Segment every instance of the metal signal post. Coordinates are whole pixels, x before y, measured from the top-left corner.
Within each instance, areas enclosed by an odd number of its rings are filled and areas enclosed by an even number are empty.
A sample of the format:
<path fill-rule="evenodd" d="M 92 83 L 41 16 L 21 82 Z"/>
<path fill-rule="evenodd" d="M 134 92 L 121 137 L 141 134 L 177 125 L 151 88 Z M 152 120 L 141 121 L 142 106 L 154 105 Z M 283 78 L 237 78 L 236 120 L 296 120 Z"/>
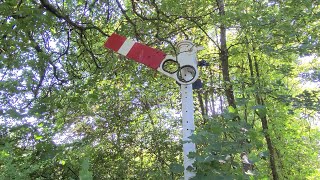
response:
<path fill-rule="evenodd" d="M 198 79 L 199 73 L 197 67 L 198 63 L 196 55 L 198 51 L 202 49 L 202 47 L 197 47 L 190 41 L 183 41 L 177 44 L 178 52 L 177 57 L 168 55 L 161 51 L 136 42 L 116 34 L 112 34 L 104 44 L 105 47 L 125 56 L 128 58 L 145 65 L 160 72 L 165 75 L 176 80 L 181 86 L 182 110 L 182 133 L 183 147 L 184 169 L 184 179 L 188 180 L 195 176 L 195 172 L 193 167 L 194 159 L 188 157 L 188 153 L 197 151 L 196 150 L 195 144 L 191 142 L 190 136 L 192 135 L 195 129 L 194 120 L 194 115 L 193 92 L 192 83 Z M 176 65 L 174 69 L 168 68 L 172 63 Z"/>
<path fill-rule="evenodd" d="M 192 84 L 181 84 L 182 116 L 182 124 L 183 130 L 182 134 L 183 144 L 184 168 L 184 180 L 188 180 L 195 176 L 193 165 L 194 159 L 189 158 L 188 155 L 191 152 L 195 152 L 196 150 L 195 144 L 191 142 L 190 137 L 193 133 L 195 129 L 194 118 L 193 90 Z M 197 47 L 190 41 L 183 41 L 177 44 L 179 54 L 177 58 L 179 62 L 188 62 L 194 66 L 198 72 L 197 65 L 197 61 L 196 52 L 201 49 Z M 188 80 L 193 77 L 193 73 L 192 69 L 185 68 L 181 70 L 182 77 L 186 80 Z"/>

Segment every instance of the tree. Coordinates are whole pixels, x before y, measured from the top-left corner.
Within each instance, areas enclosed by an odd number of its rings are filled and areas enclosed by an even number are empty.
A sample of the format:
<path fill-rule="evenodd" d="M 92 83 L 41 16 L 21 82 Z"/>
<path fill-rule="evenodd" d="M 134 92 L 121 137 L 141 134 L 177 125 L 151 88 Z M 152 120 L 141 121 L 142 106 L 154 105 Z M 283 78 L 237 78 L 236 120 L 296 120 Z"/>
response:
<path fill-rule="evenodd" d="M 197 91 L 196 112 L 197 129 L 192 139 L 197 145 L 197 152 L 189 155 L 196 159 L 197 175 L 196 180 L 215 177 L 246 178 L 253 176 L 259 178 L 288 179 L 316 178 L 320 176 L 318 158 L 318 129 L 311 123 L 319 118 L 319 92 L 316 88 L 302 89 L 298 78 L 318 82 L 319 58 L 319 4 L 314 1 L 259 1 L 215 0 L 182 1 L 171 0 L 129 1 L 109 0 L 105 1 L 87 0 L 72 1 L 40 0 L 16 0 L 12 1 L 0 1 L 0 21 L 1 25 L 0 58 L 1 127 L 0 160 L 1 178 L 16 178 L 33 179 L 37 178 L 62 179 L 66 178 L 121 179 L 178 179 L 183 175 L 179 117 L 175 114 L 180 111 L 179 85 L 145 67 L 128 60 L 103 48 L 103 44 L 109 35 L 114 32 L 162 50 L 170 54 L 176 54 L 174 43 L 180 40 L 189 39 L 205 48 L 199 55 L 199 59 L 206 59 L 211 66 L 201 68 L 203 88 Z M 298 58 L 311 55 L 316 56 L 311 63 L 302 65 Z"/>

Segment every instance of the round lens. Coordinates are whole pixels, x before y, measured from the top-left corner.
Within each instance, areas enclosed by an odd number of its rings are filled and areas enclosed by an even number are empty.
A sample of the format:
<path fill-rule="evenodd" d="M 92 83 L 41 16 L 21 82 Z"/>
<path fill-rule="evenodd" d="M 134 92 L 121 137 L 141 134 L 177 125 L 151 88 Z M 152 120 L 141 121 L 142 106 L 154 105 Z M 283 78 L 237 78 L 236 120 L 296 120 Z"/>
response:
<path fill-rule="evenodd" d="M 162 69 L 166 72 L 172 74 L 178 71 L 179 67 L 179 66 L 178 62 L 172 59 L 169 59 L 165 60 L 165 61 L 162 66 Z"/>
<path fill-rule="evenodd" d="M 186 66 L 181 67 L 177 73 L 177 76 L 180 81 L 186 83 L 191 81 L 195 78 L 196 74 L 196 70 L 193 66 L 189 65 L 184 65 Z"/>

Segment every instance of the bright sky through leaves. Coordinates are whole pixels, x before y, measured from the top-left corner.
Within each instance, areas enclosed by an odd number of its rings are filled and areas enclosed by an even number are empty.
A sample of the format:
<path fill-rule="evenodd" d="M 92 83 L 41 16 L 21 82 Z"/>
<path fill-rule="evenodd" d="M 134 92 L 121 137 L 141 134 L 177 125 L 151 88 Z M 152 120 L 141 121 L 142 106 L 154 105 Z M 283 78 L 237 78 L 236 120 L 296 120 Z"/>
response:
<path fill-rule="evenodd" d="M 205 0 L 182 1 L 170 0 L 140 1 L 115 0 L 101 1 L 91 0 L 67 1 L 53 0 L 14 0 L 8 1 L 0 0 L 0 179 L 183 179 L 181 129 L 181 111 L 180 86 L 170 79 L 104 48 L 103 43 L 114 32 L 170 54 L 176 54 L 175 43 L 188 38 L 205 49 L 198 54 L 198 60 L 206 60 L 210 65 L 199 69 L 204 88 L 194 91 L 196 133 L 191 138 L 197 145 L 197 152 L 189 154 L 196 159 L 196 179 L 243 179 L 247 178 L 262 179 L 319 179 L 319 117 L 320 105 L 319 79 L 320 75 L 319 48 L 320 7 L 318 1 L 306 0 L 267 1 Z"/>

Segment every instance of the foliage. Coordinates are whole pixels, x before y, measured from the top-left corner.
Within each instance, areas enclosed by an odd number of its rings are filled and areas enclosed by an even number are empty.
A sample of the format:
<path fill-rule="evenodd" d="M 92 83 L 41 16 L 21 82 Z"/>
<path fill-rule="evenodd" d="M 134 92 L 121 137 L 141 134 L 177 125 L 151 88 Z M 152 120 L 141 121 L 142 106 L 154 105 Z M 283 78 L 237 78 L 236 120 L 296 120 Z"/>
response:
<path fill-rule="evenodd" d="M 206 48 L 198 54 L 198 58 L 209 63 L 209 67 L 199 67 L 204 88 L 194 91 L 196 130 L 191 139 L 197 146 L 197 151 L 188 155 L 196 160 L 194 164 L 197 174 L 193 179 L 293 179 L 316 179 L 320 178 L 319 147 L 319 75 L 319 23 L 320 9 L 318 1 L 306 0 L 269 1 L 261 0 L 256 1 L 190 0 L 186 1 L 168 0 L 125 1 L 113 0 L 102 1 L 92 0 L 65 1 L 55 0 L 14 0 L 6 1 L 0 0 L 0 153 L 0 179 L 180 179 L 183 175 L 181 129 L 179 86 L 171 80 L 143 66 L 103 48 L 103 42 L 114 32 L 162 50 L 169 54 L 176 54 L 175 43 L 183 39 L 188 39 Z"/>

